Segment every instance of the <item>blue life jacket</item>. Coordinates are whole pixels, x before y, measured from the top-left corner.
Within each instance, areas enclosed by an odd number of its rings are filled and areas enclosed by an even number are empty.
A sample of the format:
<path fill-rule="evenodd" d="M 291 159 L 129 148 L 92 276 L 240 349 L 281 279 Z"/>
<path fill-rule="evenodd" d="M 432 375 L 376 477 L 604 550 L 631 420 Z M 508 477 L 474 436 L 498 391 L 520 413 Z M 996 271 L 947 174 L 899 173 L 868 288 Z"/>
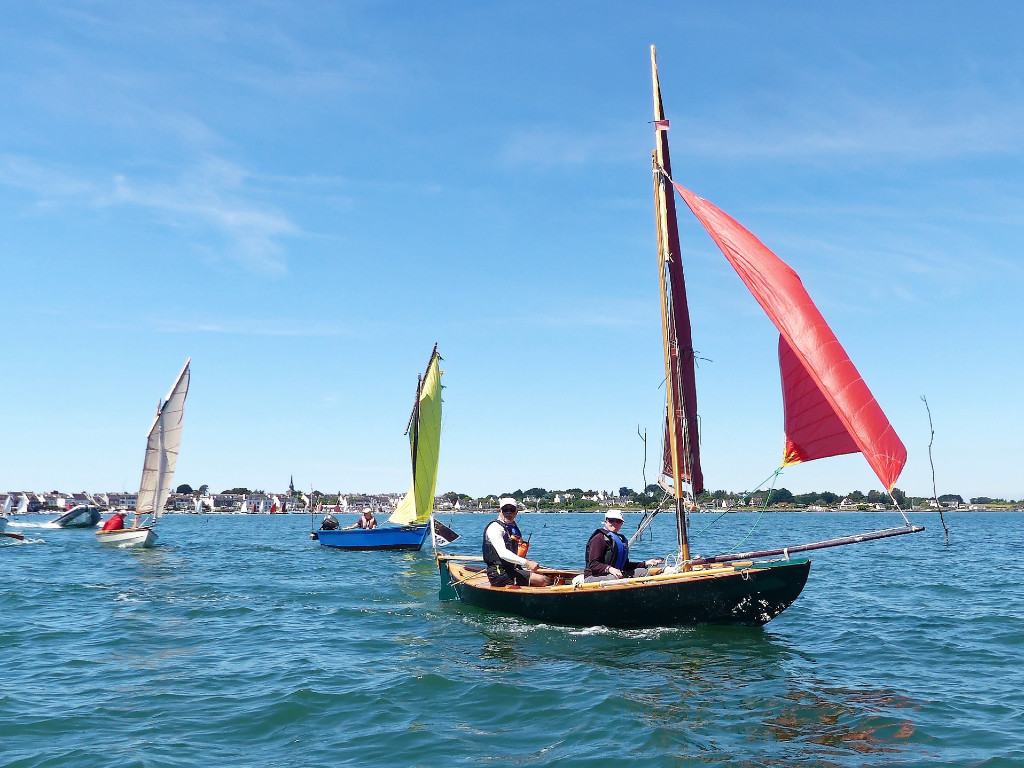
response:
<path fill-rule="evenodd" d="M 602 559 L 602 562 L 623 572 L 628 562 L 628 541 L 621 533 L 614 533 L 604 528 L 598 528 L 591 537 L 591 540 L 594 535 L 601 534 L 607 539 L 609 545 Z"/>

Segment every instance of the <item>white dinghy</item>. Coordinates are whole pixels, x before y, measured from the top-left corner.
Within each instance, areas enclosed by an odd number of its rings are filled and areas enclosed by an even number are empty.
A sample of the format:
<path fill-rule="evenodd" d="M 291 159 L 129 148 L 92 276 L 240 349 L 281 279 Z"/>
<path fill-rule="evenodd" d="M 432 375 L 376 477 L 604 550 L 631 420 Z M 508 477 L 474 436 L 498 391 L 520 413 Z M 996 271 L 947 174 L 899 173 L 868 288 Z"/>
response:
<path fill-rule="evenodd" d="M 132 526 L 110 530 L 97 530 L 96 535 L 100 544 L 124 547 L 150 547 L 158 540 L 153 525 L 160 516 L 169 495 L 180 446 L 185 403 L 190 381 L 190 358 L 186 363 L 165 401 L 158 404 L 156 415 L 148 434 L 142 477 Z"/>

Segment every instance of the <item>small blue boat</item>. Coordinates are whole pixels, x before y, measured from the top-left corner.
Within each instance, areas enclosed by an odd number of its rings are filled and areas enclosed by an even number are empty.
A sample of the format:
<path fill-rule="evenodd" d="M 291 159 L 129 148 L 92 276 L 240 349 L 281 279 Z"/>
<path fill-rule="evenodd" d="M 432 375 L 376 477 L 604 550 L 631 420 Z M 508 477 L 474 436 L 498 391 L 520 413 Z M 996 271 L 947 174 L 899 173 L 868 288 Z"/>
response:
<path fill-rule="evenodd" d="M 432 528 L 440 541 L 447 542 L 458 538 L 458 534 L 432 518 L 440 442 L 442 404 L 439 362 L 440 358 L 435 344 L 426 371 L 418 380 L 416 399 L 406 432 L 409 438 L 412 464 L 412 487 L 388 519 L 391 524 L 368 529 L 355 527 L 337 528 L 337 522 L 330 519 L 334 529 L 329 526 L 311 532 L 311 537 L 322 545 L 347 550 L 371 550 L 420 551 Z"/>
<path fill-rule="evenodd" d="M 320 530 L 316 532 L 320 545 L 348 550 L 373 550 L 420 551 L 429 531 L 429 524 L 397 526 L 383 526 L 372 529 L 355 529 Z"/>

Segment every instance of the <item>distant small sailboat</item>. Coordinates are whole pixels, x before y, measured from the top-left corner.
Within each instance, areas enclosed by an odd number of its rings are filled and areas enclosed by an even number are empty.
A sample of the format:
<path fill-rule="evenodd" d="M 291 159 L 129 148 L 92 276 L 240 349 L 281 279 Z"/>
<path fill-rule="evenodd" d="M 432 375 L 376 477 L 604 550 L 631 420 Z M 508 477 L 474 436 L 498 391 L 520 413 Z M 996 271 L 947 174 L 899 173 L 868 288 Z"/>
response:
<path fill-rule="evenodd" d="M 98 541 L 103 544 L 127 547 L 139 546 L 146 547 L 151 546 L 158 540 L 153 525 L 161 515 L 169 494 L 180 446 L 184 409 L 190 381 L 190 358 L 186 363 L 164 402 L 160 403 L 148 435 L 140 487 L 132 526 L 128 528 L 95 531 Z"/>
<path fill-rule="evenodd" d="M 98 506 L 94 505 L 80 504 L 68 510 L 53 520 L 52 524 L 56 525 L 63 528 L 90 528 L 95 526 L 99 521 L 101 517 L 101 512 Z"/>
<path fill-rule="evenodd" d="M 440 529 L 455 534 L 435 521 L 432 516 L 439 455 L 442 405 L 439 363 L 441 359 L 435 344 L 425 373 L 418 380 L 416 399 L 405 433 L 409 436 L 412 465 L 412 483 L 409 491 L 389 518 L 391 524 L 369 529 L 349 528 L 317 531 L 317 537 L 323 546 L 352 550 L 392 550 L 419 551 L 432 528 L 436 531 Z"/>

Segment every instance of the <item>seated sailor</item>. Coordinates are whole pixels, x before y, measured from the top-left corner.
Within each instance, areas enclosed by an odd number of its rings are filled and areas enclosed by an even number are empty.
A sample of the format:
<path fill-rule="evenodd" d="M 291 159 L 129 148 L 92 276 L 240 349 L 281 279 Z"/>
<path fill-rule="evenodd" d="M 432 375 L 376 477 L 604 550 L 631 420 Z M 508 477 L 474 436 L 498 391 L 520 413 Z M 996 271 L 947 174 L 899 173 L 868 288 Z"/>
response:
<path fill-rule="evenodd" d="M 534 572 L 540 568 L 539 563 L 527 559 L 519 554 L 519 543 L 527 546 L 515 521 L 519 509 L 515 498 L 505 497 L 499 500 L 499 516 L 485 527 L 483 537 L 483 558 L 486 564 L 488 580 L 492 586 L 547 586 L 547 580 L 545 576 Z"/>
<path fill-rule="evenodd" d="M 104 523 L 101 528 L 102 531 L 108 531 L 123 530 L 125 526 L 124 525 L 125 513 L 122 511 L 115 511 L 111 517 L 106 521 Z"/>
<path fill-rule="evenodd" d="M 628 540 L 619 532 L 624 522 L 624 518 L 620 510 L 610 509 L 605 515 L 603 527 L 596 529 L 587 542 L 585 579 L 587 583 L 649 575 L 649 567 L 660 564 L 662 559 L 651 559 L 641 562 L 629 561 Z"/>

